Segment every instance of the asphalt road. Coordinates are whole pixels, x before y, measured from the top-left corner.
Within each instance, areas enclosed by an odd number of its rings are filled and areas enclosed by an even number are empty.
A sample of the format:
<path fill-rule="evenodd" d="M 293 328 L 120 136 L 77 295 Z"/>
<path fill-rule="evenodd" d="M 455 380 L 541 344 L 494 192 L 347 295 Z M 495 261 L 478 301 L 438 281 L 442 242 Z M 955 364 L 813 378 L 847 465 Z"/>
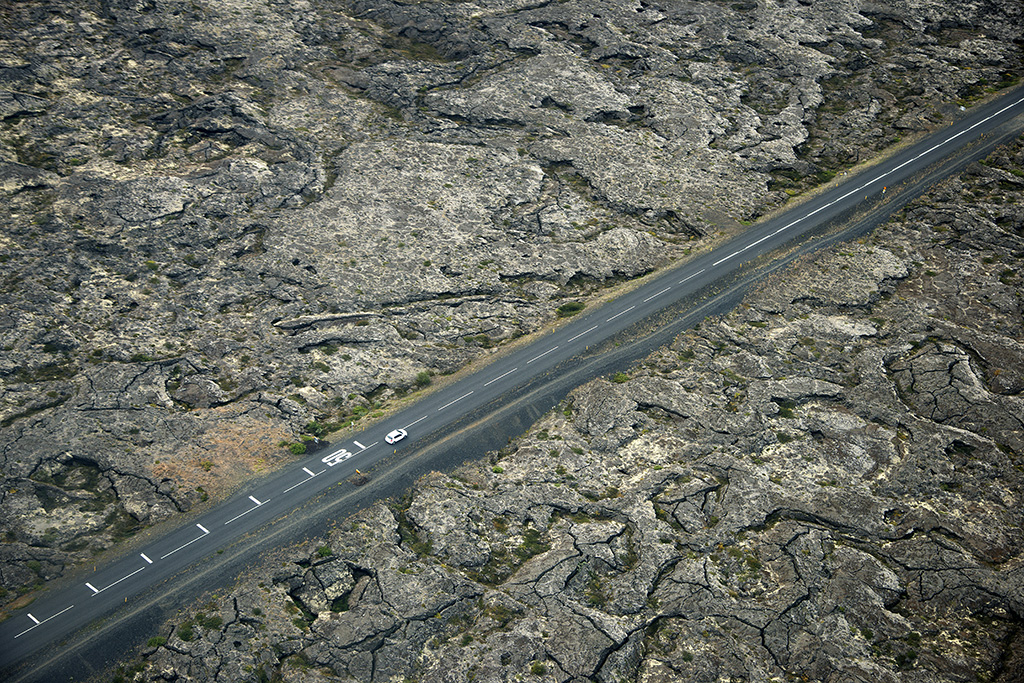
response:
<path fill-rule="evenodd" d="M 244 490 L 217 507 L 107 565 L 86 574 L 78 573 L 72 584 L 45 592 L 27 608 L 0 624 L 0 674 L 12 680 L 54 680 L 53 669 L 46 672 L 28 656 L 41 651 L 40 658 L 58 658 L 61 649 L 101 647 L 104 638 L 117 638 L 125 623 L 143 623 L 145 611 L 168 598 L 157 587 L 174 585 L 178 591 L 198 581 L 195 566 L 219 567 L 222 575 L 243 566 L 265 545 L 283 542 L 301 516 L 327 515 L 338 509 L 337 494 L 356 470 L 375 472 L 374 478 L 388 479 L 387 470 L 400 470 L 403 462 L 418 463 L 391 484 L 406 485 L 424 468 L 441 469 L 428 455 L 445 460 L 444 450 L 459 451 L 457 432 L 496 410 L 508 410 L 530 392 L 542 396 L 548 383 L 579 383 L 608 370 L 608 363 L 595 360 L 597 349 L 613 349 L 607 342 L 646 321 L 656 320 L 667 309 L 678 322 L 684 310 L 695 316 L 710 292 L 757 263 L 770 263 L 776 254 L 792 254 L 794 246 L 820 237 L 831 222 L 894 200 L 923 185 L 930 166 L 969 147 L 1024 113 L 1024 89 L 1017 89 L 992 102 L 967 112 L 962 120 L 776 218 L 754 226 L 726 244 L 667 271 L 609 303 L 576 316 L 570 322 L 515 351 L 504 354 L 478 372 L 431 393 L 399 413 Z M 351 505 L 366 504 L 379 490 L 370 485 L 362 495 L 344 494 Z M 409 437 L 391 447 L 383 437 L 396 427 L 408 430 Z M 194 596 L 204 588 L 201 582 L 189 588 Z"/>

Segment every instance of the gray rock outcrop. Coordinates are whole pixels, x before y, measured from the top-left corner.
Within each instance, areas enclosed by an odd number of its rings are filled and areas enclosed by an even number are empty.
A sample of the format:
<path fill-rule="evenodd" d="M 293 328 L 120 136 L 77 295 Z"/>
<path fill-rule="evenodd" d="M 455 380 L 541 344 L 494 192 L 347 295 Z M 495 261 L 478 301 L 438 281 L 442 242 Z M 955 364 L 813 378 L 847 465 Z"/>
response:
<path fill-rule="evenodd" d="M 0 601 L 6 604 L 137 531 L 286 461 L 301 432 L 322 435 L 387 407 L 389 401 L 552 321 L 557 307 L 701 249 L 800 192 L 1017 80 L 1023 10 L 1011 0 L 877 4 L 854 2 L 481 2 L 88 0 L 70 4 L 32 0 L 0 7 L 0 190 L 5 219 L 0 241 Z M 596 382 L 576 391 L 572 419 L 553 419 L 504 461 L 419 483 L 407 511 L 375 506 L 352 529 L 293 560 L 268 589 L 248 589 L 198 616 L 151 654 L 148 675 L 169 680 L 313 679 L 328 670 L 360 680 L 545 677 L 561 680 L 812 677 L 953 679 L 961 671 L 997 678 L 1019 666 L 1019 484 L 1021 360 L 1019 255 L 1020 157 L 1018 148 L 946 186 L 870 242 L 832 251 L 762 289 L 750 307 L 675 344 L 624 383 Z"/>
<path fill-rule="evenodd" d="M 510 447 L 452 473 L 422 477 L 404 501 L 375 505 L 281 562 L 272 584 L 259 589 L 245 579 L 227 602 L 247 606 L 252 625 L 158 648 L 143 660 L 145 675 L 211 681 L 247 676 L 247 665 L 282 680 L 439 681 L 705 681 L 740 680 L 1019 681 L 1024 659 L 1020 642 L 1024 597 L 1019 359 L 1024 307 L 1020 287 L 1024 186 L 991 183 L 1024 162 L 1024 138 L 913 203 L 906 212 L 858 243 L 838 245 L 774 275 L 729 315 L 707 321 L 610 381 L 590 381 Z M 253 649 L 227 645 L 229 632 Z"/>

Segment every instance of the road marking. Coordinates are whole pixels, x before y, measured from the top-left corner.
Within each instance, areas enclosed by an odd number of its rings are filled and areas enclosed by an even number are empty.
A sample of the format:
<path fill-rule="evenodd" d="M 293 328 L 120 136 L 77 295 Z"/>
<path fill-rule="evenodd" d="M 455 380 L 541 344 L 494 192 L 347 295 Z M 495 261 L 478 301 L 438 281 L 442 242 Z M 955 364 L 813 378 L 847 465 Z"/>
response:
<path fill-rule="evenodd" d="M 299 486 L 309 481 L 317 476 L 327 471 L 325 470 L 315 473 L 305 467 L 301 468 L 309 475 L 307 478 L 302 480 L 296 484 L 284 490 L 283 493 L 286 493 Z"/>
<path fill-rule="evenodd" d="M 676 284 L 682 284 L 695 277 L 705 272 L 706 269 L 702 269 L 688 276 L 682 280 L 681 280 Z"/>
<path fill-rule="evenodd" d="M 126 580 L 145 569 L 145 567 L 141 567 L 133 572 L 123 577 L 103 588 L 98 590 L 94 588 L 92 589 L 96 592 L 92 595 L 95 595 L 101 593 Z"/>
<path fill-rule="evenodd" d="M 542 353 L 527 361 L 527 365 L 550 353 L 558 348 L 557 344 L 556 346 Z"/>
<path fill-rule="evenodd" d="M 609 322 L 622 315 L 634 309 L 636 305 L 634 305 L 607 319 L 606 322 Z"/>
<path fill-rule="evenodd" d="M 353 442 L 360 450 L 364 450 L 367 448 L 362 444 L 359 441 L 353 440 Z"/>
<path fill-rule="evenodd" d="M 1019 105 L 1024 101 L 1023 97 L 959 132 L 936 144 L 909 160 L 840 197 L 825 205 L 811 212 L 799 219 L 775 231 L 771 236 L 776 235 L 803 221 L 875 183 L 876 183 L 906 166 L 933 152 L 937 149 L 964 135 L 1010 109 Z M 28 617 L 35 623 L 31 627 L 14 636 L 14 638 L 18 638 L 40 626 L 72 609 L 75 605 L 70 605 L 61 611 L 41 621 L 29 613 Z M 202 531 L 203 535 L 192 540 L 164 555 L 159 559 L 165 559 L 176 552 L 201 539 L 210 532 L 200 524 L 195 525 Z M 110 588 L 142 571 L 146 567 L 142 567 L 137 570 L 100 590 L 95 588 L 91 583 L 84 584 L 97 594 Z M 715 264 L 715 266 L 751 248 L 768 238 L 764 238 L 747 247 L 728 256 Z M 634 306 L 619 313 L 608 319 L 609 322 L 635 308 Z M 680 281 L 680 284 L 704 272 L 704 269 Z M 439 409 L 443 409 L 469 395 L 467 394 Z M 411 426 L 423 420 L 426 416 L 408 425 Z M 152 563 L 144 554 L 140 554 L 147 562 Z M 263 505 L 253 497 L 257 505 Z M 306 470 L 311 476 L 315 476 L 312 472 Z"/>
<path fill-rule="evenodd" d="M 475 392 L 471 391 L 456 399 L 437 409 L 440 411 L 448 407 L 474 393 Z"/>
<path fill-rule="evenodd" d="M 424 416 L 407 425 L 402 429 L 407 429 L 410 427 L 426 419 L 427 419 L 428 416 Z M 370 446 L 374 445 L 376 444 L 370 444 L 372 445 Z"/>
<path fill-rule="evenodd" d="M 670 290 L 672 286 L 669 286 L 649 297 L 643 301 L 645 303 Z"/>
<path fill-rule="evenodd" d="M 144 553 L 140 553 L 140 556 L 149 564 L 153 564 L 153 560 L 152 560 Z"/>
<path fill-rule="evenodd" d="M 236 516 L 228 520 L 224 524 L 226 525 L 248 514 L 257 509 L 268 501 L 261 502 L 253 496 L 249 495 L 249 499 L 255 503 L 255 507 L 251 508 Z"/>
<path fill-rule="evenodd" d="M 597 324 L 589 329 L 569 339 L 566 343 L 570 343 L 575 340 L 591 332 L 598 328 Z"/>
<path fill-rule="evenodd" d="M 733 253 L 713 263 L 713 266 L 717 266 L 722 263 L 732 258 L 744 250 L 733 252 Z"/>
<path fill-rule="evenodd" d="M 200 540 L 210 533 L 207 529 L 200 524 L 197 523 L 196 526 L 203 532 L 203 536 L 198 537 L 190 541 L 160 557 L 159 559 L 163 560 L 164 559 L 197 541 Z"/>
<path fill-rule="evenodd" d="M 519 368 L 513 368 L 505 373 L 491 380 L 484 384 L 485 387 L 515 372 Z"/>
<path fill-rule="evenodd" d="M 936 144 L 912 158 L 864 183 L 841 196 L 793 221 L 765 237 L 713 263 L 713 266 L 717 266 L 797 224 L 802 222 L 837 203 L 842 201 L 893 174 L 908 165 L 927 155 L 977 127 L 998 116 L 1009 109 L 1024 102 L 1023 97 L 965 129 Z"/>
<path fill-rule="evenodd" d="M 14 636 L 14 638 L 18 638 L 39 626 L 51 620 L 73 608 L 75 605 L 71 605 L 48 618 L 38 622 L 32 615 L 28 616 L 37 623 L 29 628 Z"/>

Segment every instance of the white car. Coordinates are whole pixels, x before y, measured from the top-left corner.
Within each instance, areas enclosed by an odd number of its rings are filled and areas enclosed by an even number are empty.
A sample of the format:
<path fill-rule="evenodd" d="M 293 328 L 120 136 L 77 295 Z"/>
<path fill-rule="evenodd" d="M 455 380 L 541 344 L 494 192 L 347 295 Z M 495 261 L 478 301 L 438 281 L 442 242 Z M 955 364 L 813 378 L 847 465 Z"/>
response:
<path fill-rule="evenodd" d="M 394 444 L 403 439 L 407 436 L 407 432 L 403 429 L 396 429 L 386 435 L 385 440 L 388 444 Z"/>

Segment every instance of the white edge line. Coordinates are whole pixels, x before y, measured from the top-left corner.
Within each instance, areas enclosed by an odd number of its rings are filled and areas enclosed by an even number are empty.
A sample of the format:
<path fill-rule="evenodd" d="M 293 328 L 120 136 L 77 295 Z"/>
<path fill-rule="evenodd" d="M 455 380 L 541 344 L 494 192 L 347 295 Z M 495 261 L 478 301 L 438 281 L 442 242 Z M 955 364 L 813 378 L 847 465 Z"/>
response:
<path fill-rule="evenodd" d="M 669 286 L 660 291 L 644 300 L 645 303 L 670 290 L 672 286 Z"/>
<path fill-rule="evenodd" d="M 475 392 L 471 391 L 456 399 L 444 405 L 436 410 L 441 411 Z"/>
<path fill-rule="evenodd" d="M 499 380 L 516 371 L 519 368 L 514 368 L 489 381 L 482 386 L 486 386 L 485 387 Z"/>
<path fill-rule="evenodd" d="M 598 328 L 598 325 L 594 325 L 594 326 L 583 332 L 573 337 L 566 341 L 566 343 L 570 343 L 575 340 L 589 333 Z"/>
<path fill-rule="evenodd" d="M 557 345 L 527 361 L 527 365 L 550 353 L 559 348 Z"/>
<path fill-rule="evenodd" d="M 626 309 L 607 319 L 606 322 L 609 322 L 635 308 L 635 305 Z"/>
<path fill-rule="evenodd" d="M 66 608 L 56 613 L 50 617 L 39 622 L 35 625 L 18 634 L 13 637 L 17 638 L 34 629 L 38 626 L 44 624 L 50 620 L 55 618 L 66 612 L 75 606 L 72 604 Z"/>
<path fill-rule="evenodd" d="M 403 429 L 407 429 L 424 420 L 429 416 L 424 415 L 426 416 L 424 416 L 405 426 Z M 376 444 L 376 441 L 373 445 L 372 443 L 371 446 Z"/>
<path fill-rule="evenodd" d="M 682 284 L 699 275 L 705 272 L 706 269 L 702 269 L 694 273 L 679 281 L 677 284 Z"/>

